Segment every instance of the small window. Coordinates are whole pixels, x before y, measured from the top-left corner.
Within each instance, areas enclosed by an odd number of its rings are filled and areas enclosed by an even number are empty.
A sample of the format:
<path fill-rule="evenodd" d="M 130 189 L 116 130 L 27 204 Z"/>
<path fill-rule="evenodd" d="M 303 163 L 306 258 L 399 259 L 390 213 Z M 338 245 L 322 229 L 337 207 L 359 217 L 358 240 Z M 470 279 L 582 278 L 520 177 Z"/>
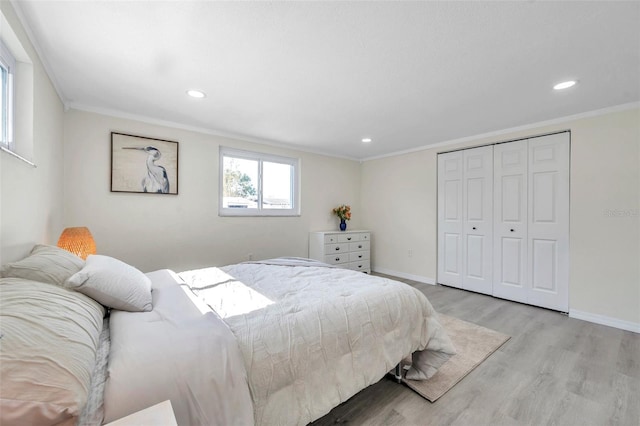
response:
<path fill-rule="evenodd" d="M 0 39 L 0 101 L 1 105 L 0 124 L 0 142 L 2 146 L 13 151 L 13 111 L 14 75 L 16 63 L 15 59 L 4 43 Z"/>
<path fill-rule="evenodd" d="M 224 216 L 295 216 L 300 215 L 299 189 L 299 160 L 292 158 L 220 147 L 220 166 L 219 215 Z"/>

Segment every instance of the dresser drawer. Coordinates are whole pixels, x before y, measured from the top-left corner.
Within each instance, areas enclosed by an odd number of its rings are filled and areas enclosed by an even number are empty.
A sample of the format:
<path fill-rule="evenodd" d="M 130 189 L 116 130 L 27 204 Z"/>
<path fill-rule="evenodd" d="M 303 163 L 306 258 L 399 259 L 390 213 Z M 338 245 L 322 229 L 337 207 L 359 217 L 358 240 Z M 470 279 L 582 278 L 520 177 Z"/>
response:
<path fill-rule="evenodd" d="M 324 262 L 330 264 L 341 264 L 349 262 L 349 254 L 347 253 L 341 253 L 343 254 L 327 255 L 326 254 L 325 258 Z"/>
<path fill-rule="evenodd" d="M 354 233 L 342 234 L 338 235 L 338 242 L 347 242 L 349 243 L 354 242 L 365 241 L 369 241 L 370 237 L 370 233 L 366 232 L 368 233 Z"/>
<path fill-rule="evenodd" d="M 338 235 L 338 242 L 345 243 L 360 241 L 360 234 L 354 233 L 350 233 L 346 234 L 342 234 Z"/>
<path fill-rule="evenodd" d="M 329 235 L 324 235 L 324 243 L 327 244 L 334 244 L 339 242 L 338 239 L 339 235 L 337 234 L 327 234 Z"/>
<path fill-rule="evenodd" d="M 356 252 L 349 252 L 349 261 L 352 262 L 356 262 L 365 260 L 369 260 L 370 256 L 369 255 L 369 251 L 360 251 Z"/>
<path fill-rule="evenodd" d="M 337 244 L 326 244 L 325 247 L 325 254 L 327 255 L 343 253 L 350 251 L 350 248 L 349 244 L 345 243 L 343 244 L 339 243 Z"/>
<path fill-rule="evenodd" d="M 348 264 L 348 268 L 353 270 L 360 271 L 370 272 L 370 262 L 369 260 L 365 260 L 363 261 L 355 262 L 351 262 Z"/>
<path fill-rule="evenodd" d="M 370 250 L 370 242 L 368 241 L 361 241 L 357 242 L 349 243 L 349 251 L 366 251 Z"/>

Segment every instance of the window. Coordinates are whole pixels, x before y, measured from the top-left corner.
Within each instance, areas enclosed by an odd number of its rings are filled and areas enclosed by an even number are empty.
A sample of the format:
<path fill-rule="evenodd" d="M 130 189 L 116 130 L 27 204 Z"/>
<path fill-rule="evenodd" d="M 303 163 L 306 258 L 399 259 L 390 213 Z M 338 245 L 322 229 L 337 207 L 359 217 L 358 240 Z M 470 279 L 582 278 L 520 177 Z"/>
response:
<path fill-rule="evenodd" d="M 220 164 L 219 215 L 224 216 L 295 216 L 300 215 L 299 189 L 299 160 L 291 158 L 220 147 Z"/>
<path fill-rule="evenodd" d="M 13 56 L 4 43 L 0 39 L 0 101 L 1 105 L 0 124 L 0 141 L 1 145 L 8 149 L 13 149 L 13 114 L 14 74 L 16 66 L 16 62 Z"/>

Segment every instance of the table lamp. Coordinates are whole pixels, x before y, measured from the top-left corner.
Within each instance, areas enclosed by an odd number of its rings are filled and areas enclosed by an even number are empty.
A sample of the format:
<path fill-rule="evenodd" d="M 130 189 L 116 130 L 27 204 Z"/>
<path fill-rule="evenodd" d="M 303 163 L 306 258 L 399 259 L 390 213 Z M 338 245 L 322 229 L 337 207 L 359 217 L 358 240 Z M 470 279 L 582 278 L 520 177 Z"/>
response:
<path fill-rule="evenodd" d="M 87 227 L 71 227 L 64 229 L 57 244 L 57 246 L 77 255 L 82 259 L 86 259 L 89 254 L 96 254 L 96 245 L 91 233 Z"/>

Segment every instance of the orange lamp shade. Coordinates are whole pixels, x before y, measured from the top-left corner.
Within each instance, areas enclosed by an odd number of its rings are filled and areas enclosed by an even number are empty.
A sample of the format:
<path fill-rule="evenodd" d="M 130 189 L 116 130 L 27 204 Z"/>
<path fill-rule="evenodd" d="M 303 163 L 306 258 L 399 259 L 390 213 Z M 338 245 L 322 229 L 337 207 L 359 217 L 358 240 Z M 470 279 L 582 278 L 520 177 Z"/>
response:
<path fill-rule="evenodd" d="M 72 227 L 64 229 L 58 241 L 57 246 L 77 255 L 83 259 L 86 259 L 89 254 L 96 254 L 96 245 L 91 233 L 87 227 Z"/>

